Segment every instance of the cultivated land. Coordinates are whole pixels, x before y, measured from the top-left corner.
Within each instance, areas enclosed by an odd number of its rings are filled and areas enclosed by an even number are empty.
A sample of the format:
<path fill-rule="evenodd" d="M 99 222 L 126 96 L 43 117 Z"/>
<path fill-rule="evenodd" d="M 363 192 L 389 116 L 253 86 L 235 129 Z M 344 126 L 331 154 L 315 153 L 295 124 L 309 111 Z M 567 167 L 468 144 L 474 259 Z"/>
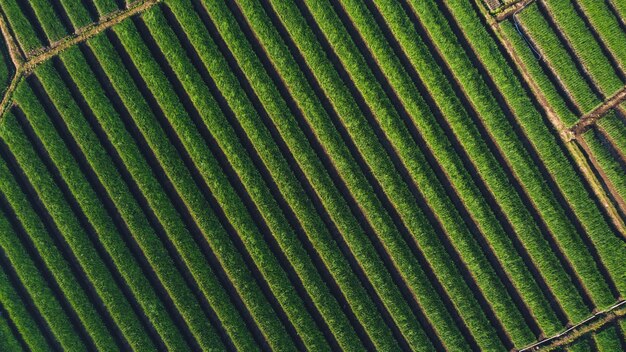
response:
<path fill-rule="evenodd" d="M 626 2 L 619 0 L 224 0 L 0 0 L 0 28 L 5 39 L 0 65 L 2 92 L 0 127 L 0 351 L 234 350 L 389 351 L 626 350 L 626 145 Z"/>

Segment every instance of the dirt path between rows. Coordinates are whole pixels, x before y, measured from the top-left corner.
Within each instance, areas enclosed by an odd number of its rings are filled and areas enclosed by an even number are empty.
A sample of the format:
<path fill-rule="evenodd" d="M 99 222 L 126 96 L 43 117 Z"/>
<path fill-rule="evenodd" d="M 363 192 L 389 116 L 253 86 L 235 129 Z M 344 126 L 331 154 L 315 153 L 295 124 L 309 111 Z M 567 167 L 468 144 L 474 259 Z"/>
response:
<path fill-rule="evenodd" d="M 78 29 L 73 33 L 53 43 L 49 46 L 33 52 L 23 55 L 3 11 L 0 11 L 0 29 L 14 66 L 14 75 L 0 102 L 0 119 L 12 102 L 13 93 L 21 79 L 30 73 L 39 65 L 57 55 L 64 50 L 85 41 L 110 28 L 128 18 L 132 16 L 140 13 L 163 1 L 161 0 L 137 0 L 129 5 L 126 9 L 113 12 L 101 18 L 100 20 L 89 25 Z"/>
<path fill-rule="evenodd" d="M 573 126 L 569 128 L 571 135 L 575 138 L 583 133 L 592 125 L 598 120 L 604 116 L 611 110 L 615 108 L 620 104 L 626 100 L 626 86 L 624 86 L 609 98 L 590 112 L 581 117 L 577 123 Z"/>

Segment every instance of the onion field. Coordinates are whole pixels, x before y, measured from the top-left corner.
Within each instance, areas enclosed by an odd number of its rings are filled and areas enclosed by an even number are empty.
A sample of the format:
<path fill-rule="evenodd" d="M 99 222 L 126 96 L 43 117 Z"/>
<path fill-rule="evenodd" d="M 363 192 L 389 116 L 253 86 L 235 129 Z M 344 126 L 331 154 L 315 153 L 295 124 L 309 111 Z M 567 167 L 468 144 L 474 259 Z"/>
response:
<path fill-rule="evenodd" d="M 397 351 L 626 350 L 626 325 L 621 303 L 626 296 L 626 3 L 619 0 L 33 0 L 0 0 L 0 23 L 4 40 L 0 61 L 0 237 L 0 350 L 5 351 Z"/>

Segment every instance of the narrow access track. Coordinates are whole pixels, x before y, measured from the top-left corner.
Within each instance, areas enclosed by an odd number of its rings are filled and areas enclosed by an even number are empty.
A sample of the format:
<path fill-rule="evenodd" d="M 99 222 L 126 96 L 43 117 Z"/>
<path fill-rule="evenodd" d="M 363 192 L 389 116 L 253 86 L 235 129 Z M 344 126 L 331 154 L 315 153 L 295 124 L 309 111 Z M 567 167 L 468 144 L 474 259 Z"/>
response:
<path fill-rule="evenodd" d="M 624 86 L 609 98 L 595 108 L 590 112 L 581 117 L 576 124 L 569 128 L 570 133 L 567 134 L 573 138 L 575 138 L 582 134 L 593 124 L 604 116 L 611 110 L 615 108 L 623 102 L 626 101 L 626 86 Z"/>
<path fill-rule="evenodd" d="M 598 312 L 577 324 L 570 327 L 564 331 L 552 336 L 539 341 L 531 345 L 518 350 L 520 352 L 528 352 L 542 350 L 550 350 L 573 341 L 577 338 L 591 332 L 596 331 L 605 326 L 621 318 L 626 317 L 626 301 L 623 300 L 605 310 Z"/>

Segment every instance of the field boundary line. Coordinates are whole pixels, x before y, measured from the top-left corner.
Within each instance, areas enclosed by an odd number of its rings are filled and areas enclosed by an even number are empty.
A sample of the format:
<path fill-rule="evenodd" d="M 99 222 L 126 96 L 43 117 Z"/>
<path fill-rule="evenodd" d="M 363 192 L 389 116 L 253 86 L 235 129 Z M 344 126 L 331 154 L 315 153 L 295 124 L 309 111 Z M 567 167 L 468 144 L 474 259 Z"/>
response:
<path fill-rule="evenodd" d="M 595 108 L 590 112 L 582 116 L 576 124 L 569 128 L 569 132 L 568 135 L 572 138 L 576 138 L 586 131 L 590 126 L 603 117 L 607 115 L 609 111 L 615 108 L 623 102 L 626 101 L 626 85 L 625 85 L 602 103 Z"/>
<path fill-rule="evenodd" d="M 548 351 L 573 341 L 578 338 L 584 335 L 595 331 L 619 319 L 626 317 L 626 300 L 623 300 L 610 307 L 602 311 L 596 313 L 582 321 L 557 334 L 539 341 L 533 344 L 518 350 L 520 352 L 526 352 L 542 350 Z"/>
<path fill-rule="evenodd" d="M 10 56 L 14 66 L 14 75 L 0 102 L 0 118 L 4 115 L 10 105 L 11 105 L 13 93 L 22 77 L 28 75 L 39 65 L 54 57 L 63 51 L 73 46 L 81 43 L 118 24 L 128 18 L 144 11 L 164 0 L 137 0 L 129 5 L 126 9 L 113 12 L 107 15 L 103 16 L 100 20 L 83 27 L 79 28 L 73 33 L 53 43 L 49 46 L 32 53 L 22 54 L 19 46 L 13 35 L 10 27 L 5 18 L 4 12 L 0 10 L 0 28 L 3 37 L 7 45 Z"/>

